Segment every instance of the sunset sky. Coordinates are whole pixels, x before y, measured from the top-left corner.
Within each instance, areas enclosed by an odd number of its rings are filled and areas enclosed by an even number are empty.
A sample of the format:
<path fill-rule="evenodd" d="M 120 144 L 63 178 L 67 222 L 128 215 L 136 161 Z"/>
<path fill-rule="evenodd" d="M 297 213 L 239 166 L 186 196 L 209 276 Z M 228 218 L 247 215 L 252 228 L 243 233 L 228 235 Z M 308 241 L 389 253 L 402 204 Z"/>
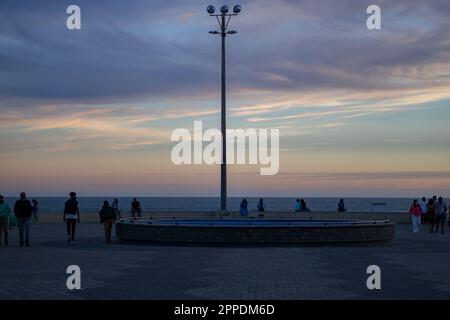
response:
<path fill-rule="evenodd" d="M 398 0 L 394 1 L 360 0 L 242 0 L 242 14 L 231 19 L 230 28 L 239 32 L 227 39 L 228 79 L 228 128 L 280 128 L 280 172 L 273 176 L 259 176 L 259 165 L 230 165 L 228 191 L 230 196 L 385 196 L 450 195 L 450 0 Z M 202 120 L 207 128 L 220 128 L 220 37 L 207 34 L 218 25 L 205 11 L 207 5 L 238 4 L 220 1 L 172 0 L 52 0 L 0 0 L 0 194 L 14 195 L 23 190 L 35 195 L 63 195 L 75 189 L 80 195 L 219 196 L 221 167 L 204 165 L 176 166 L 170 160 L 172 130 L 179 128 L 193 129 L 193 122 Z M 74 3 L 81 7 L 82 30 L 66 29 L 66 7 Z M 372 4 L 380 5 L 382 12 L 382 30 L 368 30 L 366 8 Z"/>

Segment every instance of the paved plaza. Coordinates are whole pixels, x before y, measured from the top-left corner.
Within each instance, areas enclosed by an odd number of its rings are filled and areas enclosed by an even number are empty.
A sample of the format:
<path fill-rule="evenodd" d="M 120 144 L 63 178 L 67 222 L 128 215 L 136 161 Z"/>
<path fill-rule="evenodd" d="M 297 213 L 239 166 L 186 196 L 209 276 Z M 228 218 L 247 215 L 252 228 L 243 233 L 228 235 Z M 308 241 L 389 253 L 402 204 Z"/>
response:
<path fill-rule="evenodd" d="M 2 268 L 0 280 L 0 299 L 7 299 L 387 299 L 450 299 L 450 234 L 429 235 L 426 229 L 415 235 L 410 232 L 410 225 L 396 225 L 396 238 L 393 242 L 354 245 L 223 246 L 165 245 L 120 243 L 116 241 L 110 245 L 103 244 L 101 224 L 87 223 L 79 225 L 77 244 L 69 245 L 65 242 L 65 224 L 41 224 L 32 226 L 32 248 L 19 248 L 17 230 L 10 231 L 10 247 L 0 247 L 0 256 Z M 66 268 L 70 265 L 78 265 L 81 269 L 81 290 L 69 291 L 66 286 Z M 368 290 L 366 286 L 366 268 L 373 264 L 381 266 L 381 290 Z"/>

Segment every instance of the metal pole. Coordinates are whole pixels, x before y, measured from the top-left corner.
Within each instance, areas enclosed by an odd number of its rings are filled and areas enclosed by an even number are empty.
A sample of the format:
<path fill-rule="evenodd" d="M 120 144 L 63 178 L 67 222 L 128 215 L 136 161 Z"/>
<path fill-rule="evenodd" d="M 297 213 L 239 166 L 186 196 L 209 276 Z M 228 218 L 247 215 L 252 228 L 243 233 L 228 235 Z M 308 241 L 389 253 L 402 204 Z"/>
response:
<path fill-rule="evenodd" d="M 225 50 L 226 28 L 226 21 L 224 13 L 222 16 L 221 32 L 222 40 L 222 76 L 221 83 L 222 81 L 221 93 L 221 121 L 222 143 L 222 153 L 221 176 L 221 211 L 227 211 L 227 172 L 226 149 L 226 69 Z"/>

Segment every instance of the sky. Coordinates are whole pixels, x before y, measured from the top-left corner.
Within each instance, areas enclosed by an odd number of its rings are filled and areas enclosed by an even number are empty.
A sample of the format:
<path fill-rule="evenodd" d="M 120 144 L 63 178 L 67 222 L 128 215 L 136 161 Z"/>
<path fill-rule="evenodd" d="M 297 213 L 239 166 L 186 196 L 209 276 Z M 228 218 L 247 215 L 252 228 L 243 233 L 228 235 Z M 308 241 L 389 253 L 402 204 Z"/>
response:
<path fill-rule="evenodd" d="M 229 128 L 264 128 L 280 130 L 280 170 L 275 176 L 261 176 L 258 165 L 229 165 L 227 193 L 231 196 L 297 196 L 412 197 L 435 194 L 450 196 L 450 5 L 449 0 L 340 0 L 242 0 L 242 13 L 231 19 L 229 28 L 239 32 L 227 38 L 227 124 Z M 220 165 L 173 165 L 170 155 L 175 143 L 169 139 L 176 128 L 193 129 L 194 121 L 203 121 L 206 128 L 220 128 L 220 37 L 207 33 L 217 29 L 217 21 L 206 13 L 206 5 L 238 4 L 220 1 L 174 0 L 52 0 L 0 0 L 0 194 L 14 195 L 23 190 L 39 196 L 62 196 L 73 190 L 82 195 L 177 196 L 218 196 L 220 189 Z M 366 8 L 373 3 L 381 7 L 382 30 L 368 30 Z M 68 30 L 66 8 L 75 3 L 81 8 L 82 30 Z"/>

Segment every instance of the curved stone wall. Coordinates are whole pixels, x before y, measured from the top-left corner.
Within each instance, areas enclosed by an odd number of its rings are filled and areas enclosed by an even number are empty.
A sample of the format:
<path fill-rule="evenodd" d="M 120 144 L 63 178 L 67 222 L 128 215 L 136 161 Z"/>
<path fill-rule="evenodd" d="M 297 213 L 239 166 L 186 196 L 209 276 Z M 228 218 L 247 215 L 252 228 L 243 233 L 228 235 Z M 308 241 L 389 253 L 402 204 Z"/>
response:
<path fill-rule="evenodd" d="M 345 221 L 337 224 L 332 221 L 311 221 L 311 225 L 306 224 L 298 225 L 286 223 L 282 225 L 266 225 L 262 226 L 254 225 L 214 225 L 214 220 L 204 220 L 205 224 L 184 224 L 182 219 L 169 224 L 159 223 L 159 220 L 122 220 L 116 224 L 116 235 L 121 240 L 156 242 L 191 243 L 311 243 L 334 243 L 357 242 L 388 241 L 395 237 L 395 224 L 391 220 L 371 221 Z"/>

